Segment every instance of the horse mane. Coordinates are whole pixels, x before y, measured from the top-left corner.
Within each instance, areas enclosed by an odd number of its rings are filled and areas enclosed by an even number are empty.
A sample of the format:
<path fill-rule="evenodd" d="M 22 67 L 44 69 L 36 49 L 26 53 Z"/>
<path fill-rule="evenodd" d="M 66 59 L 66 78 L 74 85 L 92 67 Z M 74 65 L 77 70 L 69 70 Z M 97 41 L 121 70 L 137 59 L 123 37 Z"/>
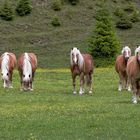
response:
<path fill-rule="evenodd" d="M 73 66 L 72 55 L 73 51 L 75 51 L 77 55 L 78 54 L 79 55 L 78 64 L 79 68 L 82 69 L 84 63 L 84 59 L 79 49 L 75 48 L 74 47 L 71 51 L 70 55 L 71 59 L 70 61 L 71 65 L 72 66 Z"/>
<path fill-rule="evenodd" d="M 23 66 L 23 73 L 27 73 L 32 74 L 32 68 L 29 55 L 27 54 L 29 53 L 24 53 L 24 57 Z"/>
<path fill-rule="evenodd" d="M 1 68 L 3 72 L 5 72 L 9 71 L 9 66 L 8 68 L 9 64 L 8 66 L 9 60 L 9 55 L 8 54 L 10 53 L 6 52 L 2 55 L 2 59 Z"/>
<path fill-rule="evenodd" d="M 135 54 L 136 57 L 137 53 L 138 52 L 140 51 L 140 47 L 139 45 L 137 49 L 136 47 Z"/>
<path fill-rule="evenodd" d="M 126 47 L 123 47 L 122 52 L 122 55 L 126 49 L 127 50 L 130 51 L 131 54 L 131 50 L 128 46 L 124 46 Z"/>

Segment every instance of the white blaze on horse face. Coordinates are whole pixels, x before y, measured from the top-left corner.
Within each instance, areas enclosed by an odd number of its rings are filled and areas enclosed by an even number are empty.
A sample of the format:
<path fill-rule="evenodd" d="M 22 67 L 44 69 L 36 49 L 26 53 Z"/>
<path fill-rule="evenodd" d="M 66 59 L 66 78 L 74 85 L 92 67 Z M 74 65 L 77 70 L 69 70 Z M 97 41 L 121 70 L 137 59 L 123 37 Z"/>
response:
<path fill-rule="evenodd" d="M 125 46 L 122 51 L 122 53 L 124 56 L 124 57 L 128 59 L 131 55 L 131 49 L 127 46 Z"/>
<path fill-rule="evenodd" d="M 71 51 L 71 65 L 74 66 L 72 65 L 76 64 L 80 67 L 78 68 L 82 68 L 83 67 L 84 59 L 81 53 L 77 48 L 73 48 Z"/>
<path fill-rule="evenodd" d="M 138 61 L 140 62 L 140 45 L 137 49 L 136 47 L 135 53 L 135 57 L 136 56 Z"/>
<path fill-rule="evenodd" d="M 8 81 L 9 79 L 9 57 L 8 53 L 4 53 L 2 57 L 1 69 L 2 79 Z"/>
<path fill-rule="evenodd" d="M 30 59 L 27 53 L 25 53 L 24 56 L 23 69 L 23 81 L 25 82 L 29 82 L 31 80 L 32 76 L 32 67 L 30 61 Z"/>
<path fill-rule="evenodd" d="M 73 48 L 71 51 L 71 65 L 77 64 L 78 62 L 78 58 L 77 57 L 78 53 L 79 53 L 77 48 Z"/>

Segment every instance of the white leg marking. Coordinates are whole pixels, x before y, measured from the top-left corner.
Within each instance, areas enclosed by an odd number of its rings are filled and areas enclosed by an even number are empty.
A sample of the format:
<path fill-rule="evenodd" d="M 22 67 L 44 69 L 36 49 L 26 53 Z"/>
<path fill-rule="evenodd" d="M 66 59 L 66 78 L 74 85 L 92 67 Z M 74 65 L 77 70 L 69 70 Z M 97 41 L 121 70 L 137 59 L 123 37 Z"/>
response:
<path fill-rule="evenodd" d="M 122 89 L 122 85 L 120 84 L 119 83 L 118 91 L 121 91 Z"/>
<path fill-rule="evenodd" d="M 137 104 L 137 97 L 135 96 L 132 97 L 132 102 L 135 104 Z"/>
<path fill-rule="evenodd" d="M 79 94 L 82 95 L 83 93 L 82 87 L 80 87 L 80 89 Z"/>

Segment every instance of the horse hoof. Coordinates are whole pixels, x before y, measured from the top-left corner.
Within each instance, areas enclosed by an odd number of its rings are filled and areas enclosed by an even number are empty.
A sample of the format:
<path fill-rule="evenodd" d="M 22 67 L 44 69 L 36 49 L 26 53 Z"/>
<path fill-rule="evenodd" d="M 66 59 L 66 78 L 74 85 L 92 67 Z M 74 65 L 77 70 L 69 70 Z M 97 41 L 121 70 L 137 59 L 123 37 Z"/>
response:
<path fill-rule="evenodd" d="M 130 92 L 131 92 L 131 88 L 126 89 Z"/>
<path fill-rule="evenodd" d="M 133 104 L 137 104 L 137 100 L 135 100 L 134 99 Z"/>
<path fill-rule="evenodd" d="M 22 87 L 21 89 L 20 87 L 20 91 L 23 91 Z"/>
<path fill-rule="evenodd" d="M 121 92 L 122 89 L 119 89 L 117 90 Z"/>
<path fill-rule="evenodd" d="M 9 88 L 13 88 L 13 86 L 9 86 Z"/>
<path fill-rule="evenodd" d="M 73 94 L 76 95 L 76 91 L 74 91 Z"/>
<path fill-rule="evenodd" d="M 92 91 L 89 91 L 89 94 L 92 94 Z"/>
<path fill-rule="evenodd" d="M 84 93 L 80 91 L 79 94 L 80 95 L 82 96 L 83 94 Z"/>
<path fill-rule="evenodd" d="M 31 88 L 28 90 L 33 91 L 33 89 Z"/>

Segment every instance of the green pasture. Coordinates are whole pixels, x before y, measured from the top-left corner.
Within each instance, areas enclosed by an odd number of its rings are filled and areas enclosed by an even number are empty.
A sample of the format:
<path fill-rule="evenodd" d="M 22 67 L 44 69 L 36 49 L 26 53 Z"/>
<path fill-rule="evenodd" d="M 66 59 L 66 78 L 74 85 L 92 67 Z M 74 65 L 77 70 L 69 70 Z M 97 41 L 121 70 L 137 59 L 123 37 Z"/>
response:
<path fill-rule="evenodd" d="M 118 140 L 124 139 L 129 140 L 139 139 L 140 137 L 139 128 L 140 130 L 140 104 L 135 105 L 131 103 L 131 93 L 124 91 L 120 93 L 117 90 L 118 77 L 113 68 L 99 68 L 95 69 L 94 78 L 94 91 L 93 95 L 85 94 L 82 96 L 72 94 L 72 82 L 70 72 L 68 69 L 55 69 L 49 70 L 43 69 L 39 69 L 36 74 L 34 84 L 34 92 L 26 92 L 20 91 L 19 77 L 17 72 L 14 73 L 13 82 L 14 89 L 3 89 L 2 82 L 0 86 L 0 139 L 3 140 L 93 140 L 97 139 Z M 80 81 L 77 81 L 78 86 Z"/>

